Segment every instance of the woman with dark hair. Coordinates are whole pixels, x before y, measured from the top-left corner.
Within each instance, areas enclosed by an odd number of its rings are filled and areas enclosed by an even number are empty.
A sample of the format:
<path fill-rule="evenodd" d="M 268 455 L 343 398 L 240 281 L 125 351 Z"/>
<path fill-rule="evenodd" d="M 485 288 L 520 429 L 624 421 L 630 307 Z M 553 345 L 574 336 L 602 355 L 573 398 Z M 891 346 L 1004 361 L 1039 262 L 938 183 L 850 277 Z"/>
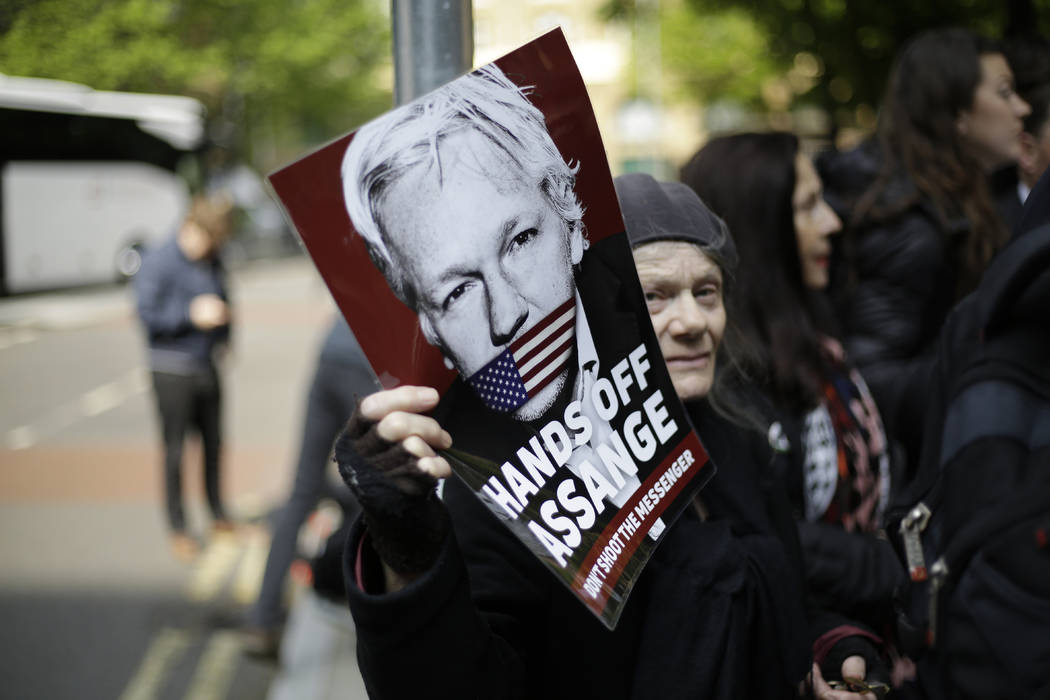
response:
<path fill-rule="evenodd" d="M 829 155 L 821 160 L 822 173 L 830 191 L 829 199 L 849 225 L 846 274 L 838 294 L 838 313 L 850 355 L 865 374 L 892 434 L 903 443 L 910 466 L 918 459 L 926 382 L 933 343 L 952 305 L 976 286 L 987 263 L 1009 235 L 995 211 L 987 178 L 993 170 L 1017 161 L 1023 118 L 1030 108 L 1014 91 L 1012 72 L 995 44 L 961 28 L 946 28 L 922 33 L 902 50 L 891 73 L 880 117 L 877 140 L 849 153 Z"/>
<path fill-rule="evenodd" d="M 892 618 L 892 593 L 903 572 L 890 546 L 878 536 L 889 487 L 889 456 L 879 413 L 859 373 L 847 363 L 844 351 L 835 337 L 823 293 L 827 285 L 831 238 L 841 230 L 841 222 L 823 198 L 822 185 L 810 160 L 800 152 L 797 137 L 787 133 L 746 133 L 715 139 L 702 148 L 681 171 L 682 178 L 726 223 L 740 252 L 734 302 L 728 314 L 735 319 L 748 350 L 741 369 L 764 390 L 768 405 L 769 441 L 789 456 L 785 481 L 797 521 L 804 554 L 809 592 L 815 607 L 867 623 L 868 631 L 882 634 Z M 876 663 L 875 644 L 866 649 L 869 665 Z"/>

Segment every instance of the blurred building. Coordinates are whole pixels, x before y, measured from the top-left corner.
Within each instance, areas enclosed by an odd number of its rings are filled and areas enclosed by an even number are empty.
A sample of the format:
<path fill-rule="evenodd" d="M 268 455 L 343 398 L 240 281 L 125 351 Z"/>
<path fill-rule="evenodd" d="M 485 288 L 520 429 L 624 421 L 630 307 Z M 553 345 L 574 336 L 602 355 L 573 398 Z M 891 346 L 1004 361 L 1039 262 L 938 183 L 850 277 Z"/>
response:
<path fill-rule="evenodd" d="M 609 22 L 602 19 L 600 12 L 605 0 L 473 0 L 475 43 L 474 65 L 483 65 L 555 27 L 561 27 L 585 81 L 614 175 L 630 171 L 646 171 L 658 177 L 674 178 L 679 164 L 685 161 L 702 142 L 702 121 L 699 107 L 674 105 L 662 99 L 659 32 L 654 11 L 651 22 Z"/>

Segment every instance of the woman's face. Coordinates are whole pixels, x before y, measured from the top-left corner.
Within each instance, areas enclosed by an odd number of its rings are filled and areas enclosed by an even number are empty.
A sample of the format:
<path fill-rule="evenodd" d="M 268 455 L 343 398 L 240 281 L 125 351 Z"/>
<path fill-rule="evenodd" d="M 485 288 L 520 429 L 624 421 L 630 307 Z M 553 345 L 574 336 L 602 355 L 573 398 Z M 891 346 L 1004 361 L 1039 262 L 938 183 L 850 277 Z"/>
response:
<path fill-rule="evenodd" d="M 1003 55 L 998 53 L 989 53 L 980 56 L 981 79 L 975 91 L 972 106 L 960 114 L 956 122 L 956 127 L 964 147 L 988 172 L 1017 161 L 1020 152 L 1020 136 L 1022 129 L 1022 119 L 1029 114 L 1030 108 L 1014 90 L 1013 75 Z"/>
<path fill-rule="evenodd" d="M 680 241 L 658 241 L 641 245 L 634 250 L 635 262 L 651 319 L 676 392 L 682 400 L 698 399 L 707 395 L 713 383 L 717 350 L 722 339 L 726 324 L 726 314 L 723 302 L 723 280 L 720 268 L 694 244 Z"/>
<path fill-rule="evenodd" d="M 821 181 L 809 158 L 800 153 L 796 157 L 796 183 L 792 197 L 793 217 L 803 282 L 810 289 L 824 289 L 828 283 L 828 267 L 831 250 L 830 237 L 838 233 L 842 227 L 841 221 L 824 199 Z"/>

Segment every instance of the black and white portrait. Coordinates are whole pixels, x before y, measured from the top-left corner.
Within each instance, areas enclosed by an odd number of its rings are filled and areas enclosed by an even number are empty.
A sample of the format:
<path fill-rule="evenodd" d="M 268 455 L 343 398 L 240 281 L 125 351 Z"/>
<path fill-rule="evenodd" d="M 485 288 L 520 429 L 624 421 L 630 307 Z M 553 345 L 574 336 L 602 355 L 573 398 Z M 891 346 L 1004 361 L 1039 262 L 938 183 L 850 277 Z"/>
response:
<path fill-rule="evenodd" d="M 347 213 L 395 295 L 415 312 L 426 340 L 438 349 L 485 408 L 524 422 L 544 423 L 575 404 L 593 427 L 589 434 L 576 436 L 568 462 L 571 469 L 588 458 L 597 463 L 588 446 L 601 444 L 615 429 L 589 399 L 603 366 L 602 353 L 618 362 L 641 343 L 634 315 L 614 308 L 619 275 L 596 259 L 583 226 L 583 208 L 574 189 L 577 171 L 586 164 L 567 162 L 548 133 L 544 115 L 498 67 L 489 64 L 359 129 L 346 151 L 341 171 Z M 619 507 L 640 483 L 636 477 L 611 485 L 611 500 Z M 587 319 L 592 303 L 598 306 L 610 332 L 596 335 Z M 493 428 L 496 424 L 479 413 L 474 421 Z"/>

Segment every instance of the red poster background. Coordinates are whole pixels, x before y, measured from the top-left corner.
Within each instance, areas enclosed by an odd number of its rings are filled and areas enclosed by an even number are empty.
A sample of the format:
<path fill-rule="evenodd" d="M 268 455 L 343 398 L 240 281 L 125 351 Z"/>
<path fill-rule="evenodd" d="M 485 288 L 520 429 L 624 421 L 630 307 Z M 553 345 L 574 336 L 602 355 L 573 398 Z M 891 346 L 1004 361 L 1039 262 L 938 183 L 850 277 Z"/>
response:
<path fill-rule="evenodd" d="M 388 388 L 403 383 L 433 386 L 444 393 L 456 375 L 444 366 L 440 353 L 423 339 L 415 314 L 396 298 L 367 254 L 363 239 L 355 232 L 345 208 L 340 170 L 342 159 L 353 134 L 348 134 L 269 176 L 294 225 L 383 385 Z M 587 92 L 560 28 L 554 30 L 495 61 L 511 81 L 526 89 L 528 99 L 544 113 L 549 132 L 566 162 L 580 165 L 575 189 L 585 209 L 584 222 L 588 239 L 595 242 L 624 229 L 601 138 Z"/>

